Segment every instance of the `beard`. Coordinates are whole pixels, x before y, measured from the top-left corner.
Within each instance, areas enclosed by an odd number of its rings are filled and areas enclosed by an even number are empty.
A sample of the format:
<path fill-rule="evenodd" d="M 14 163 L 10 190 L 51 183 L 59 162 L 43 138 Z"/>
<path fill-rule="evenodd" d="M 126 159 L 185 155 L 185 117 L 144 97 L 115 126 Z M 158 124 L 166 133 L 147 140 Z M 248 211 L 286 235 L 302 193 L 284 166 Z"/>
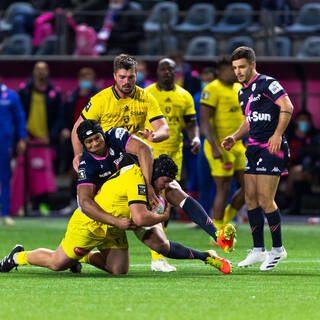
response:
<path fill-rule="evenodd" d="M 115 81 L 115 85 L 118 90 L 122 93 L 124 94 L 128 94 L 132 93 L 135 87 L 135 85 L 129 86 L 127 84 L 127 87 L 120 87 L 118 83 L 116 82 Z"/>

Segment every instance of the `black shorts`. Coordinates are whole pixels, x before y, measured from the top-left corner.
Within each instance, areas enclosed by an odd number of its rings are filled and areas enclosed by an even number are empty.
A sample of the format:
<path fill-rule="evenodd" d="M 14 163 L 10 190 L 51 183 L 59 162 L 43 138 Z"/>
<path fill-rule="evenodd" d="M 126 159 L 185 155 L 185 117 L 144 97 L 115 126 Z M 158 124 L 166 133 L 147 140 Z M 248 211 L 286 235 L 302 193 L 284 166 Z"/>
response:
<path fill-rule="evenodd" d="M 275 154 L 270 154 L 267 143 L 260 144 L 254 145 L 248 145 L 246 152 L 245 170 L 245 174 L 256 174 L 271 175 L 280 176 L 289 173 L 287 168 L 290 155 L 289 147 L 287 141 L 283 141 L 281 145 L 280 151 Z"/>

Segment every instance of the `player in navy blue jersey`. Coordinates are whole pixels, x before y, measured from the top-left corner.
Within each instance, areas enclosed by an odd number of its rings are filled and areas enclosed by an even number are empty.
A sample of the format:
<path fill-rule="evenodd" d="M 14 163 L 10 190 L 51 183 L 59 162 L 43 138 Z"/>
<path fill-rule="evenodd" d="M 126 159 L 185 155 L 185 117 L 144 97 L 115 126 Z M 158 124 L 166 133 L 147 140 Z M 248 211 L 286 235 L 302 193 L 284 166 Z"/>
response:
<path fill-rule="evenodd" d="M 238 47 L 232 54 L 232 60 L 233 68 L 238 80 L 243 86 L 239 93 L 239 101 L 245 118 L 238 130 L 231 136 L 226 137 L 222 143 L 222 147 L 229 151 L 237 141 L 249 134 L 249 144 L 246 152 L 245 175 L 245 198 L 248 209 L 248 216 L 252 234 L 254 247 L 245 259 L 238 264 L 239 267 L 245 267 L 261 262 L 260 270 L 266 271 L 274 268 L 282 260 L 286 258 L 287 254 L 282 244 L 281 223 L 280 212 L 274 200 L 281 175 L 287 174 L 286 164 L 289 157 L 289 149 L 284 133 L 290 121 L 293 110 L 293 106 L 286 92 L 276 79 L 258 73 L 256 69 L 255 53 L 250 47 Z M 272 251 L 266 252 L 264 244 L 264 213 L 267 219 L 270 229 L 272 240 Z"/>

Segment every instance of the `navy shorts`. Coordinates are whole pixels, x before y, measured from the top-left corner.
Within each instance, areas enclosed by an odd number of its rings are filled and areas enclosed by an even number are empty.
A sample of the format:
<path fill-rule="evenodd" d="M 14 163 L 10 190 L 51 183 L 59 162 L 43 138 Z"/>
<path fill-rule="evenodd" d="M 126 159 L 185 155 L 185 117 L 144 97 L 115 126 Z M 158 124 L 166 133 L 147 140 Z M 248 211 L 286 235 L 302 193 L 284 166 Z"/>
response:
<path fill-rule="evenodd" d="M 287 141 L 283 141 L 281 145 L 281 150 L 275 154 L 270 154 L 268 148 L 267 143 L 251 145 L 248 145 L 246 152 L 245 170 L 245 174 L 256 174 L 271 175 L 280 176 L 289 173 L 287 168 L 290 155 L 289 147 Z"/>

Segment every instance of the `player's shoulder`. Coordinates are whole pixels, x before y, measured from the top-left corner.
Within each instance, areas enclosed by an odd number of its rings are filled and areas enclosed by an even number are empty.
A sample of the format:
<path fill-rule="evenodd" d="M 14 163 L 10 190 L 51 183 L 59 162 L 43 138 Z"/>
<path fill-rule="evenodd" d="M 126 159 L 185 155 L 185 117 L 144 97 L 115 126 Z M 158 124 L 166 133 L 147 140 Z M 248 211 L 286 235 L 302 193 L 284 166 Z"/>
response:
<path fill-rule="evenodd" d="M 114 95 L 114 91 L 113 93 L 112 87 L 108 87 L 100 91 L 93 96 L 91 97 L 91 101 L 95 102 L 96 101 L 109 99 L 113 97 Z"/>
<path fill-rule="evenodd" d="M 203 89 L 208 91 L 212 90 L 216 90 L 215 89 L 220 87 L 221 85 L 221 81 L 220 83 L 219 79 L 216 79 L 212 81 L 208 84 L 207 85 L 207 86 Z"/>
<path fill-rule="evenodd" d="M 158 90 L 156 84 L 157 83 L 153 83 L 151 84 L 145 88 L 145 91 L 148 92 L 153 92 Z"/>
<path fill-rule="evenodd" d="M 176 92 L 177 90 L 178 94 L 183 95 L 190 96 L 192 97 L 190 93 L 188 92 L 190 91 L 188 91 L 179 85 L 177 84 L 175 84 Z"/>
<path fill-rule="evenodd" d="M 125 135 L 130 136 L 131 134 L 125 129 L 121 127 L 115 127 L 110 129 L 105 132 L 105 136 L 107 140 L 107 144 L 108 142 L 108 141 L 116 139 L 121 140 Z"/>
<path fill-rule="evenodd" d="M 143 177 L 141 170 L 139 166 L 135 164 L 130 164 L 120 169 L 119 173 L 122 178 L 128 178 L 132 183 L 134 180 L 135 179 L 139 179 L 142 177 Z"/>

